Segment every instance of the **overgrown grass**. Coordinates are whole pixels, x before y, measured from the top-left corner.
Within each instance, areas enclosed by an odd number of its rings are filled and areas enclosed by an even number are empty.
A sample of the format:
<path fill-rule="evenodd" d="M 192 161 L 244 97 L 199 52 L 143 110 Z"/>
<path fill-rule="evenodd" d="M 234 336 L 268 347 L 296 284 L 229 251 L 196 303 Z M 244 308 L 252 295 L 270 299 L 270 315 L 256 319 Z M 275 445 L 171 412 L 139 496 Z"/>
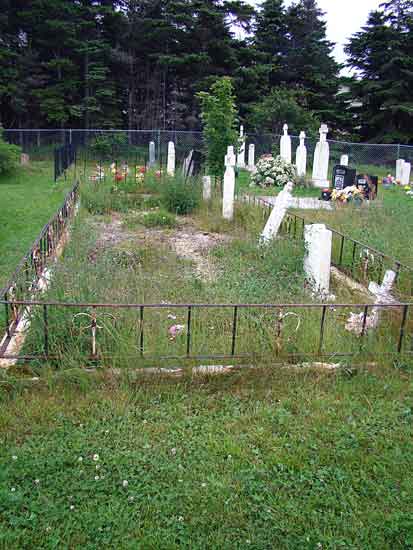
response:
<path fill-rule="evenodd" d="M 107 375 L 105 383 L 95 384 L 87 374 L 70 370 L 49 378 L 48 387 L 30 389 L 19 395 L 16 383 L 1 384 L 16 396 L 4 401 L 0 419 L 1 509 L 0 520 L 1 542 L 4 548 L 54 548 L 58 547 L 171 549 L 178 548 L 266 548 L 289 549 L 342 548 L 407 549 L 413 546 L 413 506 L 412 369 L 406 371 L 378 367 L 351 376 L 351 372 L 334 374 L 276 369 L 246 370 L 224 377 L 175 380 L 123 381 Z"/>
<path fill-rule="evenodd" d="M 377 200 L 360 208 L 351 204 L 342 206 L 333 211 L 311 211 L 303 215 L 314 222 L 324 222 L 356 239 L 361 241 L 413 267 L 413 242 L 410 236 L 413 231 L 413 200 L 405 194 L 404 190 L 397 188 L 387 190 L 380 188 Z"/>
<path fill-rule="evenodd" d="M 65 193 L 74 184 L 73 175 L 69 174 L 67 180 L 61 179 L 56 185 L 53 181 L 51 162 L 32 162 L 29 166 L 18 168 L 15 173 L 2 176 L 0 180 L 0 218 L 1 222 L 0 255 L 0 286 L 4 285 L 12 274 L 19 261 L 28 250 L 43 226 L 55 212 L 63 200 Z"/>

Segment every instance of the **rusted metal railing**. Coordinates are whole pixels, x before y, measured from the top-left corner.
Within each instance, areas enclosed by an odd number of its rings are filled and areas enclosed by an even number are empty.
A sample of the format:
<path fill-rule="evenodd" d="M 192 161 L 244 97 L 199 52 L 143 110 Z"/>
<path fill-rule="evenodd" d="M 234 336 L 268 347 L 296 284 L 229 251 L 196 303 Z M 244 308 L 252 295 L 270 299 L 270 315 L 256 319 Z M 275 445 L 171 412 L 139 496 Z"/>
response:
<path fill-rule="evenodd" d="M 73 346 L 86 349 L 84 357 L 95 362 L 112 358 L 118 350 L 123 328 L 129 330 L 134 327 L 134 344 L 128 347 L 125 357 L 168 359 L 231 359 L 260 358 L 267 359 L 330 358 L 354 357 L 362 350 L 370 357 L 405 354 L 413 356 L 413 318 L 410 320 L 413 303 L 389 304 L 205 304 L 198 303 L 164 304 L 77 303 L 44 301 L 2 301 L 8 312 L 16 307 L 30 310 L 38 337 L 21 354 L 15 355 L 0 351 L 0 358 L 26 360 L 59 360 L 64 349 L 69 352 L 65 338 L 70 332 Z M 153 315 L 166 310 L 174 312 L 184 320 L 180 335 L 170 343 L 165 328 L 172 322 L 154 319 Z M 351 311 L 360 311 L 361 330 L 358 335 L 345 330 L 345 321 Z M 205 344 L 205 327 L 211 322 L 218 323 L 221 350 L 214 349 L 216 343 L 213 338 Z M 370 327 L 369 319 L 378 312 L 380 316 L 388 315 L 389 319 L 380 326 Z M 81 317 L 89 323 L 82 329 L 72 329 L 74 320 Z M 159 350 L 170 348 L 174 351 L 177 346 L 181 353 L 161 354 Z M 201 319 L 200 312 L 208 311 L 208 319 Z M 309 330 L 308 338 L 303 338 L 303 333 Z M 132 317 L 123 317 L 125 310 Z M 289 348 L 293 340 L 294 350 Z M 261 343 L 266 342 L 266 350 Z M 341 319 L 342 327 L 337 325 Z"/>
<path fill-rule="evenodd" d="M 76 182 L 70 191 L 66 195 L 62 205 L 42 229 L 29 250 L 21 260 L 12 276 L 0 292 L 0 296 L 4 299 L 5 309 L 4 326 L 5 334 L 0 339 L 0 353 L 6 348 L 17 327 L 24 309 L 24 301 L 32 299 L 42 288 L 47 282 L 47 275 L 45 271 L 47 266 L 55 256 L 65 235 L 68 224 L 74 214 L 79 195 L 79 182 Z"/>

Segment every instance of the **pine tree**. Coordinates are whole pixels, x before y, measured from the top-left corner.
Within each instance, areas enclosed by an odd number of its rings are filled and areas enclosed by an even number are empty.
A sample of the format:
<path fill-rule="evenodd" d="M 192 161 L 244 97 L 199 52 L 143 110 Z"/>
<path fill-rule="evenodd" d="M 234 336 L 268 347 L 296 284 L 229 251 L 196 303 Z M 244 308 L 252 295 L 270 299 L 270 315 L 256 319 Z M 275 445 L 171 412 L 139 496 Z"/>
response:
<path fill-rule="evenodd" d="M 334 59 L 332 53 L 334 45 L 326 39 L 326 24 L 323 18 L 325 14 L 318 8 L 316 0 L 300 0 L 288 8 L 286 18 L 288 33 L 281 65 L 282 80 L 285 85 L 305 91 L 306 99 L 309 108 L 318 118 L 334 127 L 342 125 L 339 114 L 343 109 L 339 104 L 337 94 L 339 87 L 339 80 L 338 76 L 340 67 Z"/>
<path fill-rule="evenodd" d="M 285 65 L 284 60 L 287 35 L 287 24 L 284 0 L 265 0 L 262 5 L 257 17 L 254 43 L 257 53 L 257 60 L 267 74 L 264 82 L 267 92 L 271 88 L 279 85 L 282 80 L 280 72 L 281 65 Z"/>
<path fill-rule="evenodd" d="M 346 48 L 349 59 L 349 65 L 357 71 L 357 77 L 352 88 L 352 93 L 356 100 L 353 110 L 360 125 L 361 139 L 385 142 L 413 143 L 413 104 L 411 92 L 413 85 L 413 0 L 392 0 L 381 5 L 381 9 L 372 12 L 365 27 L 353 36 Z"/>

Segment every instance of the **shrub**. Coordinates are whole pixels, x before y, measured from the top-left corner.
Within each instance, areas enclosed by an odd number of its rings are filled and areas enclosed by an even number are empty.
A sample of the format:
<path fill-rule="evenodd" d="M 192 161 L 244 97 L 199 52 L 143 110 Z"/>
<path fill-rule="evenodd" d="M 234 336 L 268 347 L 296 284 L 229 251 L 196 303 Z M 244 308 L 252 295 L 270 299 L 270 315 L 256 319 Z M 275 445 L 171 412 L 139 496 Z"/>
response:
<path fill-rule="evenodd" d="M 167 227 L 171 228 L 176 226 L 176 218 L 171 213 L 161 210 L 154 212 L 150 212 L 144 215 L 142 222 L 145 227 L 154 227 L 158 226 L 163 227 Z"/>
<path fill-rule="evenodd" d="M 276 186 L 282 187 L 289 182 L 295 182 L 296 178 L 296 171 L 295 166 L 282 159 L 280 156 L 274 157 L 270 155 L 266 155 L 260 158 L 256 166 L 256 171 L 251 178 L 251 186 L 269 187 Z"/>
<path fill-rule="evenodd" d="M 128 149 L 128 138 L 126 133 L 109 133 L 105 134 L 97 135 L 90 144 L 90 151 L 98 158 L 115 159 Z"/>
<path fill-rule="evenodd" d="M 0 174 L 2 174 L 10 172 L 18 167 L 21 151 L 21 149 L 17 146 L 10 144 L 5 141 L 0 132 Z"/>
<path fill-rule="evenodd" d="M 198 185 L 178 179 L 172 179 L 166 181 L 162 191 L 161 201 L 163 205 L 168 211 L 178 215 L 185 215 L 190 213 L 198 207 L 200 202 L 200 190 Z"/>
<path fill-rule="evenodd" d="M 207 162 L 209 172 L 214 175 L 222 175 L 224 170 L 224 159 L 229 145 L 238 146 L 238 136 L 236 127 L 237 121 L 237 114 L 235 103 L 234 89 L 231 81 L 227 76 L 219 79 L 212 85 L 209 93 L 205 92 L 201 92 L 197 94 L 202 106 L 202 113 L 201 115 L 204 128 L 204 137 L 207 149 Z"/>

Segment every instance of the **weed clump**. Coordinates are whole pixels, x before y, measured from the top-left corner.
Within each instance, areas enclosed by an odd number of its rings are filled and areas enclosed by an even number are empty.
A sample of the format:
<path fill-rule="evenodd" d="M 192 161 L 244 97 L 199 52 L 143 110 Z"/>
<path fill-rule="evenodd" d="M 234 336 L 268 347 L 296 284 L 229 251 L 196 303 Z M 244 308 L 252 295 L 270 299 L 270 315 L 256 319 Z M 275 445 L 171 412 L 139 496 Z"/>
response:
<path fill-rule="evenodd" d="M 158 211 L 150 212 L 144 215 L 142 222 L 145 227 L 165 227 L 172 228 L 176 226 L 176 219 L 173 215 L 168 212 L 161 210 Z"/>
<path fill-rule="evenodd" d="M 162 204 L 166 210 L 177 215 L 187 215 L 197 209 L 200 203 L 200 186 L 196 183 L 186 182 L 182 179 L 175 178 L 174 180 L 168 180 L 163 187 L 161 200 Z"/>

